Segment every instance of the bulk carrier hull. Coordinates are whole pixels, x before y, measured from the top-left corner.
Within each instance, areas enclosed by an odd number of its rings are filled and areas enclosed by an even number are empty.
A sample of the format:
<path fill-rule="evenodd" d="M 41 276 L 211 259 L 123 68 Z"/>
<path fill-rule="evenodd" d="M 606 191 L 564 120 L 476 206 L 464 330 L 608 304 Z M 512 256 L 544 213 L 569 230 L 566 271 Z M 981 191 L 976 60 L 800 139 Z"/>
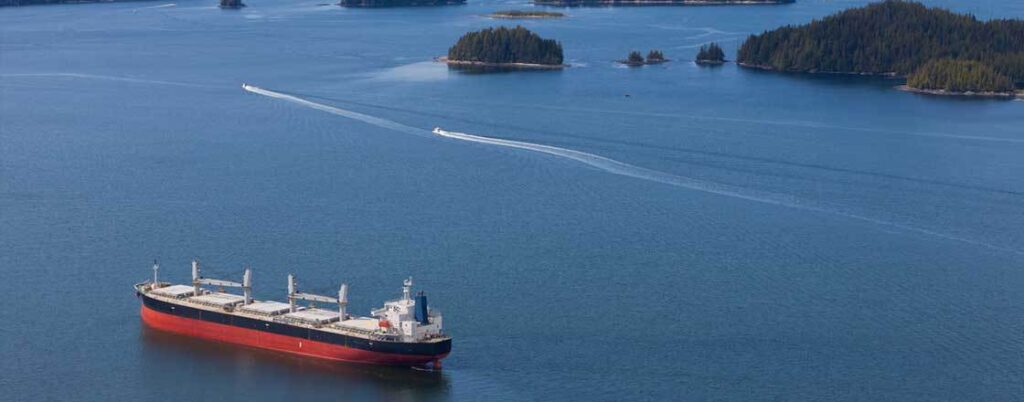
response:
<path fill-rule="evenodd" d="M 448 355 L 451 349 L 451 338 L 433 342 L 417 342 L 413 343 L 376 340 L 288 324 L 247 317 L 227 312 L 218 312 L 165 301 L 140 293 L 142 301 L 141 316 L 143 323 L 155 329 L 192 337 L 241 345 L 336 361 L 388 365 L 409 366 L 424 365 L 428 363 L 439 365 L 439 361 Z"/>

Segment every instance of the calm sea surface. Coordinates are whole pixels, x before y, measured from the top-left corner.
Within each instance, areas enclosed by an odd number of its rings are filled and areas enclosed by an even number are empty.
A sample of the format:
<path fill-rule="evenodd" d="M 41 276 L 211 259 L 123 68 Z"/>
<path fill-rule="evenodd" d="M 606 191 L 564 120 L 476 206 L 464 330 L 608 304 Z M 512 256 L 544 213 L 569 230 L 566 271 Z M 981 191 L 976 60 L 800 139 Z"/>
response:
<path fill-rule="evenodd" d="M 0 8 L 0 400 L 463 400 L 1022 400 L 1024 391 L 1024 102 L 940 99 L 895 91 L 891 80 L 851 77 L 808 77 L 689 64 L 700 44 L 717 40 L 732 57 L 745 36 L 782 25 L 800 23 L 866 2 L 805 0 L 787 6 L 568 9 L 565 19 L 521 22 L 530 29 L 563 42 L 570 68 L 563 71 L 466 75 L 431 62 L 467 31 L 514 22 L 489 20 L 484 13 L 529 5 L 523 1 L 471 1 L 467 6 L 362 10 L 320 5 L 321 0 L 250 0 L 242 11 L 221 11 L 210 0 Z M 307 291 L 331 291 L 343 280 L 352 284 L 352 311 L 363 313 L 400 293 L 401 279 L 411 274 L 443 312 L 455 346 L 442 374 L 325 363 L 155 333 L 142 328 L 131 284 L 149 278 L 151 260 L 160 259 L 165 279 L 185 282 L 191 257 L 200 256 L 209 275 L 239 279 L 244 263 L 254 266 L 257 298 L 284 298 L 286 273 L 295 272 Z M 1024 17 L 1020 0 L 929 1 L 983 18 Z M 549 146 L 550 153 L 430 136 L 433 128 Z M 613 64 L 630 50 L 662 49 L 672 63 L 632 69 Z M 244 91 L 243 82 L 317 103 L 303 104 Z"/>

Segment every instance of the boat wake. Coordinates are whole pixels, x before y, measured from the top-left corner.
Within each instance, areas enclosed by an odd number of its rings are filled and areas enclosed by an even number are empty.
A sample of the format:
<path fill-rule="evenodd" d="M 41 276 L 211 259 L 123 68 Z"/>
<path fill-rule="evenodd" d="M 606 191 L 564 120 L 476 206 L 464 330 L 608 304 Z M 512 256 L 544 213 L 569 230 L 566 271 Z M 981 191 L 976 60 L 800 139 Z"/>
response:
<path fill-rule="evenodd" d="M 376 126 L 422 137 L 429 137 L 429 133 L 423 129 L 410 126 L 384 119 L 319 103 L 314 102 L 288 94 L 277 92 L 246 84 L 242 84 L 242 88 L 246 91 L 265 96 L 286 101 L 318 110 L 352 119 Z"/>
<path fill-rule="evenodd" d="M 99 80 L 125 82 L 131 83 L 164 85 L 200 88 L 212 88 L 214 87 L 204 85 L 182 82 L 155 80 L 138 78 L 114 76 L 101 75 L 77 73 L 16 73 L 14 74 L 0 74 L 1 78 L 31 78 L 35 77 L 46 78 L 51 77 Z"/>
<path fill-rule="evenodd" d="M 731 188 L 731 186 L 717 184 L 632 165 L 605 157 L 580 151 L 552 146 L 518 141 L 481 136 L 444 130 L 440 128 L 434 128 L 433 133 L 439 136 L 452 139 L 526 150 L 552 155 L 573 160 L 609 173 L 710 193 L 765 203 L 793 207 L 801 207 L 797 198 L 771 193 L 760 193 L 747 189 Z"/>
<path fill-rule="evenodd" d="M 160 5 L 137 8 L 136 8 L 132 10 L 134 12 L 141 11 L 139 10 L 158 9 L 176 7 L 176 3 L 167 3 L 169 4 L 164 4 Z"/>
<path fill-rule="evenodd" d="M 448 139 L 529 151 L 571 160 L 608 173 L 686 189 L 767 204 L 833 215 L 885 227 L 1019 255 L 1024 255 L 1024 251 L 1008 248 L 985 242 L 844 211 L 836 207 L 826 206 L 793 196 L 757 190 L 701 180 L 637 166 L 602 156 L 581 151 L 548 145 L 476 135 L 445 130 L 437 127 L 430 131 L 406 125 L 392 121 L 303 99 L 296 96 L 268 90 L 243 83 L 243 89 L 249 92 L 294 103 L 367 123 L 376 126 L 418 136 L 435 136 Z"/>
<path fill-rule="evenodd" d="M 799 198 L 782 194 L 758 191 L 745 188 L 710 182 L 636 166 L 594 154 L 547 145 L 487 137 L 444 130 L 436 127 L 433 132 L 439 136 L 452 139 L 532 151 L 567 158 L 613 174 L 670 185 L 682 188 L 763 203 L 829 214 L 901 230 L 1011 253 L 1024 256 L 1024 252 L 984 242 L 857 214 L 815 204 Z"/>

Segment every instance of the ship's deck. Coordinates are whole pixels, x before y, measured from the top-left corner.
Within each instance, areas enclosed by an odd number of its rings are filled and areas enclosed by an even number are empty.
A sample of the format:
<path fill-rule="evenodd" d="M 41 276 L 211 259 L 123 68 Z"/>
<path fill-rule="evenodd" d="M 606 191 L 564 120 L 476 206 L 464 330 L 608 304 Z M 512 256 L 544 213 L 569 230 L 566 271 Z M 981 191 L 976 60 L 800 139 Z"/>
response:
<path fill-rule="evenodd" d="M 301 321 L 313 324 L 324 324 L 339 321 L 339 312 L 314 308 L 311 308 L 291 313 L 285 314 L 284 317 Z"/>
<path fill-rule="evenodd" d="M 243 296 L 226 293 L 213 292 L 211 293 L 198 296 L 193 296 L 188 298 L 189 301 L 196 303 L 218 307 L 233 306 L 244 303 L 245 299 Z"/>
<path fill-rule="evenodd" d="M 241 307 L 238 309 L 245 311 L 268 316 L 275 316 L 289 312 L 290 308 L 290 304 L 274 301 L 254 301 L 253 303 Z"/>

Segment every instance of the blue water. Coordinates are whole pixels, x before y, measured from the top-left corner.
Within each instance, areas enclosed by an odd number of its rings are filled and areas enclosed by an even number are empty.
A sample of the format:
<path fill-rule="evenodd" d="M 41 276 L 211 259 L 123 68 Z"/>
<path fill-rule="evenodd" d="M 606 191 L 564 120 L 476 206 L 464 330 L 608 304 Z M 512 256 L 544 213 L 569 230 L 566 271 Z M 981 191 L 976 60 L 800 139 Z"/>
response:
<path fill-rule="evenodd" d="M 571 68 L 558 72 L 463 74 L 431 62 L 466 31 L 504 23 L 481 16 L 494 10 L 528 6 L 523 1 L 477 2 L 458 7 L 362 10 L 317 5 L 320 1 L 249 0 L 242 11 L 221 11 L 207 0 L 0 8 L 0 333 L 0 399 L 7 400 L 755 400 L 1022 400 L 1024 388 L 1024 102 L 934 98 L 895 91 L 891 80 L 853 77 L 809 77 L 688 64 L 700 44 L 717 40 L 732 54 L 746 35 L 785 24 L 806 22 L 865 1 L 802 0 L 788 6 L 569 9 L 565 19 L 521 22 L 541 35 L 562 40 Z M 324 363 L 154 333 L 141 327 L 131 284 L 148 278 L 155 257 L 166 279 L 185 282 L 193 256 L 200 256 L 210 276 L 240 277 L 244 263 L 254 267 L 258 298 L 283 298 L 286 273 L 295 272 L 306 290 L 333 290 L 341 280 L 352 284 L 350 311 L 362 313 L 399 293 L 401 279 L 410 274 L 443 312 L 455 346 L 442 374 Z M 1017 0 L 953 1 L 928 2 L 986 18 L 1024 18 L 1024 3 Z M 556 147 L 549 153 L 430 136 L 434 125 L 464 134 Z M 630 70 L 611 61 L 652 47 L 663 50 L 673 63 Z M 243 91 L 243 82 L 318 104 L 320 108 Z"/>

